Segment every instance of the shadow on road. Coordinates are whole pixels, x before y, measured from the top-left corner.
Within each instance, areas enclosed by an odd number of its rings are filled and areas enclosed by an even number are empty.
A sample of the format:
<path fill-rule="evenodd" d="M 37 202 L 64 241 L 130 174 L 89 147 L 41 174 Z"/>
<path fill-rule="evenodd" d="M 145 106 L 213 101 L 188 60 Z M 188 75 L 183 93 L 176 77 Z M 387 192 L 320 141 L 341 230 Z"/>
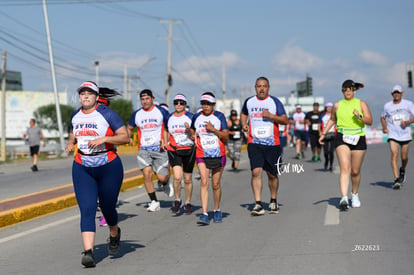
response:
<path fill-rule="evenodd" d="M 339 207 L 339 203 L 341 198 L 339 197 L 331 197 L 331 198 L 324 200 L 317 201 L 313 203 L 313 205 L 317 205 L 321 203 L 326 202 L 330 205 L 333 206 L 341 211 L 344 211 Z"/>
<path fill-rule="evenodd" d="M 115 255 L 109 255 L 108 250 L 108 246 L 107 244 L 103 244 L 95 245 L 94 250 L 94 254 L 95 262 L 98 263 L 108 256 L 112 259 L 120 258 L 124 256 L 126 254 L 134 252 L 138 249 L 140 248 L 144 248 L 146 246 L 136 243 L 136 241 L 128 240 L 123 240 L 121 239 L 120 247 L 120 251 Z"/>
<path fill-rule="evenodd" d="M 391 189 L 392 189 L 393 183 L 391 182 L 392 183 L 388 182 L 378 181 L 379 182 L 374 182 L 370 184 L 373 186 L 377 186 L 386 188 Z"/>

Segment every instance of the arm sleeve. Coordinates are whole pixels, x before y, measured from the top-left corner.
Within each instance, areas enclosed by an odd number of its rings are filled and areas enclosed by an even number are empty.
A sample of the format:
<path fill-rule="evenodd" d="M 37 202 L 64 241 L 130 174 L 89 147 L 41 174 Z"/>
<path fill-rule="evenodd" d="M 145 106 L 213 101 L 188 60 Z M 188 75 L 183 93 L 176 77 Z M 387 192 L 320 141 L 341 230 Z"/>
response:
<path fill-rule="evenodd" d="M 129 126 L 134 127 L 136 126 L 135 122 L 135 118 L 137 111 L 135 111 L 131 116 L 128 124 Z"/>

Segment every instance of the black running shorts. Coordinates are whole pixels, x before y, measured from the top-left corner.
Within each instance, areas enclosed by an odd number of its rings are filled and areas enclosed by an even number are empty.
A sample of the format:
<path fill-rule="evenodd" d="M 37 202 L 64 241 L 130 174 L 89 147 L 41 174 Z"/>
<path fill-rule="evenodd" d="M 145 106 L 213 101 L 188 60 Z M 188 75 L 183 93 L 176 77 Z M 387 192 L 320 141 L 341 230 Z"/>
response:
<path fill-rule="evenodd" d="M 168 151 L 168 156 L 171 167 L 178 166 L 182 166 L 183 168 L 183 172 L 186 173 L 192 173 L 193 171 L 196 158 L 195 155 L 196 150 L 195 147 L 191 149 L 180 150 L 176 151 Z"/>
<path fill-rule="evenodd" d="M 281 152 L 279 145 L 271 146 L 263 145 L 259 144 L 249 143 L 247 148 L 250 161 L 251 171 L 255 168 L 261 167 L 261 168 L 275 176 L 279 175 L 278 174 L 277 165 Z"/>
<path fill-rule="evenodd" d="M 350 148 L 351 152 L 353 150 L 365 150 L 367 149 L 366 138 L 365 136 L 361 136 L 359 139 L 358 143 L 356 145 L 352 145 L 348 144 L 343 141 L 343 134 L 341 133 L 337 133 L 334 138 L 334 140 L 335 148 L 336 148 L 341 145 L 346 145 Z"/>

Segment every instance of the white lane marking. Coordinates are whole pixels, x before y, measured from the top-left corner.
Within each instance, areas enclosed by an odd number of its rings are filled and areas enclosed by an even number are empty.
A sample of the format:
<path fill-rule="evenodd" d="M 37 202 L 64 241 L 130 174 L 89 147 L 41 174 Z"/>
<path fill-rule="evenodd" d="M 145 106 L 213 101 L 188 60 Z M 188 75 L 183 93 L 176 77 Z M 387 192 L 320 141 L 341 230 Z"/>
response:
<path fill-rule="evenodd" d="M 0 244 L 3 243 L 17 239 L 28 235 L 31 234 L 57 226 L 80 218 L 80 217 L 79 213 L 77 215 L 61 219 L 57 221 L 47 224 L 25 231 L 3 238 L 0 239 Z M 130 197 L 123 200 L 122 201 L 130 202 L 134 200 L 144 196 L 146 193 L 143 193 Z"/>
<path fill-rule="evenodd" d="M 0 244 L 5 242 L 13 240 L 36 232 L 48 229 L 51 227 L 59 225 L 79 218 L 79 215 L 74 215 L 76 216 L 73 216 L 66 218 L 47 224 L 41 226 L 25 231 L 0 239 Z"/>
<path fill-rule="evenodd" d="M 336 207 L 332 205 L 328 204 L 326 209 L 324 225 L 337 225 L 340 223 L 339 214 L 339 209 Z"/>
<path fill-rule="evenodd" d="M 146 193 L 143 193 L 127 198 L 124 200 L 122 201 L 130 202 L 136 199 L 143 197 L 145 194 L 146 196 Z M 138 187 L 141 188 L 143 187 Z"/>

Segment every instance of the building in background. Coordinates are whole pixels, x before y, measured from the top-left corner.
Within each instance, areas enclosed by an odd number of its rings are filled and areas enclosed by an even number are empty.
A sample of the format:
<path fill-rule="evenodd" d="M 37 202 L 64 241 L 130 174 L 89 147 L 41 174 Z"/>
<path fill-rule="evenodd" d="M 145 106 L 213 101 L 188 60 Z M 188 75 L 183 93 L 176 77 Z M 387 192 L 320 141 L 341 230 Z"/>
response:
<path fill-rule="evenodd" d="M 27 91 L 23 91 L 19 90 L 15 91 L 11 90 L 6 90 L 6 140 L 21 140 L 25 131 L 29 125 L 29 120 L 34 117 L 34 112 L 38 107 L 51 104 L 55 104 L 55 98 L 53 92 Z M 43 135 L 47 138 L 54 138 L 59 137 L 59 132 L 55 130 L 42 129 Z M 59 92 L 59 100 L 60 104 L 68 104 L 67 92 Z M 0 112 L 2 111 L 0 105 Z M 0 128 L 1 126 L 1 120 L 0 122 Z"/>

